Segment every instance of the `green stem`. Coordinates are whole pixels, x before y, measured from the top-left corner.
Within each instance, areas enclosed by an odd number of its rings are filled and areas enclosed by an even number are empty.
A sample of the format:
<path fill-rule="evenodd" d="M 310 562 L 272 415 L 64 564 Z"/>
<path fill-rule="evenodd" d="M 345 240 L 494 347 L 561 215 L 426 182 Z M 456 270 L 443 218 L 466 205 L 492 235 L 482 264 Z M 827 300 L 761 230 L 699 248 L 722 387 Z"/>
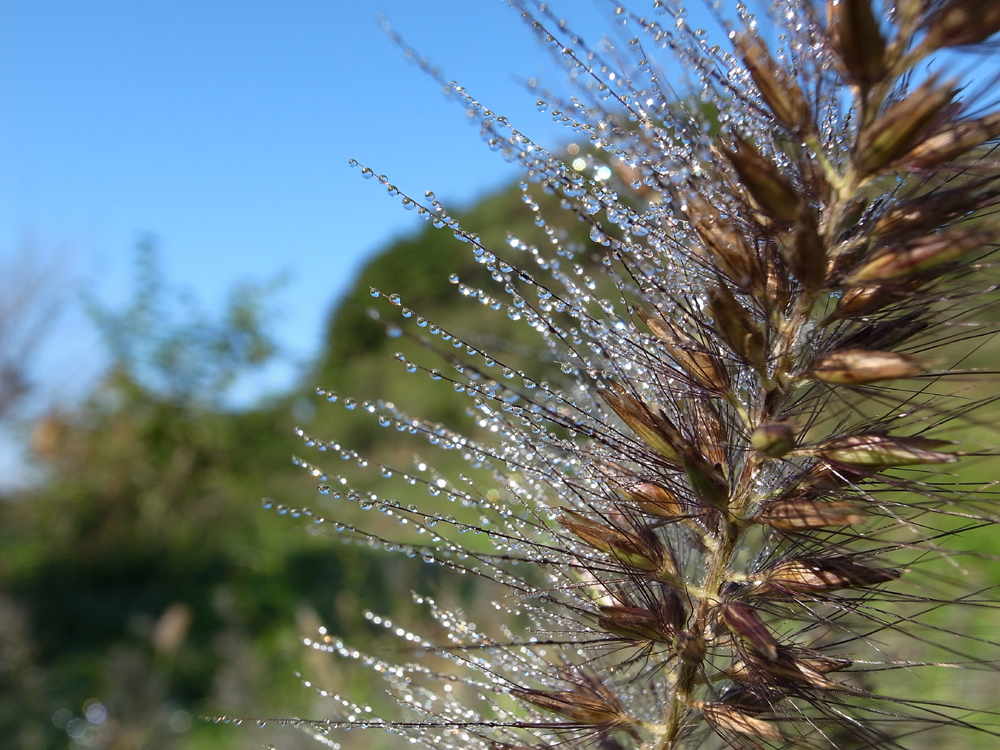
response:
<path fill-rule="evenodd" d="M 704 638 L 711 624 L 713 603 L 725 582 L 729 579 L 729 567 L 743 530 L 743 528 L 725 521 L 717 549 L 713 551 L 701 589 L 704 595 L 699 601 L 690 630 L 700 637 Z M 654 750 L 674 750 L 687 716 L 694 702 L 694 689 L 699 683 L 701 663 L 682 662 L 669 701 L 664 720 L 664 731 L 657 739 Z"/>

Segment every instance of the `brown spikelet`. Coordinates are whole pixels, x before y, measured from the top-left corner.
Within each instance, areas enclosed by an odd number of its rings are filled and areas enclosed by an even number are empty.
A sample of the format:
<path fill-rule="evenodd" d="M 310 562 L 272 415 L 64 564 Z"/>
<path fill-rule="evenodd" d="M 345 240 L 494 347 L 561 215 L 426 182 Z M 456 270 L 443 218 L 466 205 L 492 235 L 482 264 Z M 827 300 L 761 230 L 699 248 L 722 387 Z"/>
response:
<path fill-rule="evenodd" d="M 797 214 L 791 242 L 786 245 L 786 255 L 790 271 L 799 282 L 808 289 L 813 290 L 821 288 L 826 280 L 826 248 L 819 234 L 818 219 L 814 209 L 809 206 L 803 206 Z"/>
<path fill-rule="evenodd" d="M 729 630 L 752 645 L 757 652 L 765 658 L 772 661 L 778 658 L 779 648 L 778 643 L 754 609 L 747 604 L 736 602 L 721 604 L 719 610 L 723 621 Z"/>
<path fill-rule="evenodd" d="M 848 79 L 852 82 L 867 88 L 881 80 L 885 73 L 885 41 L 872 8 L 871 0 L 827 0 L 827 26 L 830 39 Z"/>
<path fill-rule="evenodd" d="M 716 329 L 720 336 L 731 349 L 735 355 L 758 369 L 764 369 L 766 355 L 764 335 L 759 323 L 755 320 L 748 310 L 741 305 L 725 285 L 718 285 L 709 291 L 708 306 L 712 313 Z"/>
<path fill-rule="evenodd" d="M 767 721 L 751 714 L 734 706 L 720 703 L 706 703 L 701 706 L 701 711 L 706 720 L 715 731 L 724 734 L 730 732 L 776 742 L 782 740 L 782 734 L 779 728 L 772 722 Z"/>
<path fill-rule="evenodd" d="M 781 531 L 798 532 L 834 526 L 846 526 L 865 522 L 866 517 L 860 504 L 848 501 L 823 501 L 804 497 L 782 500 L 776 500 L 766 505 L 756 517 L 758 521 Z"/>
<path fill-rule="evenodd" d="M 1000 30 L 1000 4 L 994 0 L 948 0 L 926 21 L 927 35 L 923 43 L 924 48 L 929 51 L 939 48 L 973 44 L 984 41 Z"/>
<path fill-rule="evenodd" d="M 723 394 L 728 390 L 729 384 L 728 371 L 718 357 L 706 350 L 693 339 L 676 326 L 640 307 L 635 312 L 654 335 L 660 339 L 677 365 L 700 386 L 716 394 Z"/>
<path fill-rule="evenodd" d="M 763 682 L 783 692 L 793 689 L 800 692 L 803 686 L 823 691 L 829 690 L 842 691 L 851 689 L 825 675 L 825 673 L 852 663 L 848 660 L 842 660 L 825 662 L 815 659 L 801 658 L 789 649 L 782 649 L 779 655 L 772 660 L 765 661 L 748 655 L 729 672 L 733 678 L 748 685 Z"/>
<path fill-rule="evenodd" d="M 557 517 L 559 524 L 595 549 L 611 555 L 623 564 L 636 570 L 668 574 L 672 567 L 667 554 L 655 536 L 645 533 L 633 534 L 593 521 L 574 511 L 564 509 L 564 514 Z"/>
<path fill-rule="evenodd" d="M 866 588 L 898 579 L 900 572 L 875 568 L 844 557 L 821 558 L 813 557 L 803 557 L 782 562 L 761 572 L 758 577 L 760 584 L 758 592 L 762 594 L 816 594 L 852 588 Z"/>
<path fill-rule="evenodd" d="M 923 371 L 923 366 L 915 357 L 888 352 L 851 349 L 828 353 L 814 361 L 809 372 L 812 377 L 823 382 L 840 385 L 860 385 L 913 376 Z"/>
<path fill-rule="evenodd" d="M 706 505 L 721 510 L 725 510 L 729 504 L 731 488 L 723 464 L 713 463 L 701 453 L 694 450 L 688 450 L 683 456 L 683 467 L 693 494 L 697 500 Z"/>
<path fill-rule="evenodd" d="M 733 147 L 719 146 L 721 152 L 734 167 L 742 184 L 748 191 L 758 205 L 772 220 L 784 224 L 790 224 L 794 222 L 799 212 L 800 198 L 791 181 L 769 160 L 762 155 L 744 138 L 737 136 L 733 138 Z"/>
<path fill-rule="evenodd" d="M 616 492 L 626 500 L 636 506 L 640 511 L 662 518 L 677 518 L 685 515 L 685 510 L 676 494 L 662 485 L 646 482 L 642 482 L 625 487 L 621 486 L 615 486 Z"/>
<path fill-rule="evenodd" d="M 1000 194 L 985 181 L 975 180 L 961 186 L 948 189 L 936 189 L 899 202 L 885 211 L 877 220 L 873 229 L 880 241 L 888 243 L 899 239 L 908 240 L 915 236 L 925 235 L 969 213 L 997 204 Z"/>
<path fill-rule="evenodd" d="M 672 642 L 672 634 L 667 623 L 662 622 L 660 617 L 656 613 L 646 609 L 634 607 L 614 606 L 600 607 L 601 615 L 597 621 L 599 627 L 617 636 L 630 640 L 668 643 Z"/>
<path fill-rule="evenodd" d="M 907 298 L 912 290 L 912 284 L 908 286 L 905 282 L 901 284 L 874 284 L 862 286 L 857 286 L 844 292 L 843 296 L 837 302 L 834 317 L 841 318 L 855 318 L 865 316 L 882 310 Z"/>
<path fill-rule="evenodd" d="M 765 303 L 765 307 L 768 312 L 775 312 L 779 314 L 786 310 L 791 299 L 792 277 L 789 272 L 787 264 L 776 243 L 768 242 L 764 247 L 765 280 L 763 287 L 759 287 L 754 290 L 755 295 Z"/>
<path fill-rule="evenodd" d="M 907 97 L 889 108 L 866 130 L 858 141 L 856 161 L 858 170 L 865 175 L 877 172 L 905 155 L 926 136 L 929 128 L 945 107 L 951 103 L 956 93 L 954 81 L 939 85 L 933 77 Z"/>
<path fill-rule="evenodd" d="M 753 252 L 742 235 L 731 222 L 697 192 L 691 190 L 684 195 L 684 210 L 689 220 L 703 242 L 705 247 L 719 266 L 738 286 L 749 289 L 760 277 L 761 272 Z"/>
<path fill-rule="evenodd" d="M 908 153 L 906 157 L 906 168 L 926 169 L 962 157 L 985 142 L 1000 136 L 1000 113 L 996 113 L 980 119 L 949 123 L 934 132 Z"/>
<path fill-rule="evenodd" d="M 894 437 L 882 434 L 859 434 L 832 439 L 808 451 L 826 460 L 858 467 L 885 468 L 890 467 L 954 462 L 958 459 L 954 454 L 937 450 L 952 445 L 949 441 L 930 439 L 918 437 Z"/>
<path fill-rule="evenodd" d="M 904 280 L 938 270 L 942 265 L 958 259 L 967 253 L 984 247 L 996 240 L 997 231 L 963 227 L 921 239 L 906 247 L 888 248 L 865 263 L 847 278 L 845 283 L 850 286 L 864 285 L 872 282 Z"/>
<path fill-rule="evenodd" d="M 780 123 L 791 132 L 801 133 L 810 129 L 812 125 L 809 109 L 802 92 L 795 80 L 776 64 L 763 40 L 757 35 L 752 33 L 738 33 L 733 36 L 734 45 L 740 53 L 758 88 L 766 104 Z"/>
<path fill-rule="evenodd" d="M 681 452 L 686 448 L 686 444 L 676 427 L 661 411 L 653 409 L 616 383 L 611 389 L 599 388 L 598 392 L 601 397 L 635 434 L 670 463 L 681 464 Z"/>
<path fill-rule="evenodd" d="M 711 464 L 721 468 L 728 465 L 727 454 L 728 436 L 719 413 L 712 401 L 705 399 L 692 399 L 687 405 L 693 430 L 691 445 Z"/>
<path fill-rule="evenodd" d="M 517 698 L 581 724 L 600 726 L 608 726 L 621 723 L 624 718 L 619 707 L 610 701 L 607 696 L 580 691 L 539 691 L 515 689 L 510 693 Z"/>

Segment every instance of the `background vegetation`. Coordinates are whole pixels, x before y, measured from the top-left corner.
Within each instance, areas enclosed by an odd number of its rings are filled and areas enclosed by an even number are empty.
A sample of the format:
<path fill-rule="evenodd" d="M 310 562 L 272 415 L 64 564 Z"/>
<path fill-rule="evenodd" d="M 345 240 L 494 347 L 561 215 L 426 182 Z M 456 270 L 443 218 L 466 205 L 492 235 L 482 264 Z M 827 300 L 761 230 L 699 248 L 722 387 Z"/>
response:
<path fill-rule="evenodd" d="M 463 405 L 426 378 L 407 377 L 391 354 L 425 349 L 422 341 L 397 339 L 391 324 L 374 311 L 370 287 L 400 294 L 409 308 L 517 362 L 537 348 L 524 328 L 459 295 L 449 275 L 480 285 L 491 283 L 463 245 L 446 231 L 428 228 L 385 249 L 363 269 L 351 291 L 335 305 L 316 365 L 291 392 L 237 410 L 226 405 L 232 385 L 277 354 L 278 343 L 270 339 L 268 287 L 234 287 L 227 308 L 216 318 L 197 312 L 196 303 L 161 277 L 153 243 L 144 241 L 137 250 L 133 301 L 123 310 L 108 310 L 89 304 L 113 365 L 80 404 L 51 412 L 29 425 L 32 456 L 41 469 L 41 481 L 0 501 L 0 748 L 258 748 L 270 731 L 241 731 L 203 721 L 202 716 L 318 716 L 323 707 L 295 674 L 302 669 L 328 688 L 364 696 L 363 676 L 309 655 L 300 640 L 322 626 L 357 647 L 369 646 L 383 629 L 364 617 L 367 610 L 405 622 L 411 617 L 410 592 L 432 593 L 441 600 L 474 609 L 488 597 L 469 580 L 427 565 L 310 535 L 307 524 L 261 509 L 261 498 L 322 508 L 348 522 L 362 512 L 355 505 L 320 497 L 313 490 L 317 482 L 293 464 L 292 456 L 305 450 L 293 431 L 298 425 L 379 459 L 413 461 L 420 445 L 379 427 L 366 413 L 323 408 L 314 387 L 334 388 L 357 398 L 396 400 L 421 417 L 469 429 Z M 504 247 L 509 232 L 534 242 L 544 239 L 515 187 L 490 196 L 457 217 L 490 246 Z M 398 499 L 428 501 L 427 490 L 402 486 Z M 586 230 L 566 213 L 566 233 L 585 242 Z M 283 732 L 280 747 L 295 747 L 295 737 Z"/>

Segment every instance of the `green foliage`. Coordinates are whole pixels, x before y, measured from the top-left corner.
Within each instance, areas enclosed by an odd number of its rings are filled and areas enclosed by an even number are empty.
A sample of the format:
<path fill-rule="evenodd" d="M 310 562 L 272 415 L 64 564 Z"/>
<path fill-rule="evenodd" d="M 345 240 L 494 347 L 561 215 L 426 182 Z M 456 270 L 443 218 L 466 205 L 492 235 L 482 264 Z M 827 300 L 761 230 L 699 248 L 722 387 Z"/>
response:
<path fill-rule="evenodd" d="M 147 237 L 139 243 L 136 253 L 136 277 L 133 297 L 127 308 L 119 312 L 105 309 L 91 298 L 88 302 L 90 313 L 101 332 L 113 360 L 113 368 L 144 387 L 175 402 L 198 399 L 214 402 L 223 397 L 238 378 L 269 361 L 276 352 L 276 346 L 266 330 L 265 319 L 274 313 L 266 308 L 267 298 L 283 283 L 278 279 L 266 284 L 240 283 L 231 290 L 225 309 L 217 321 L 200 312 L 188 294 L 167 287 L 158 266 L 155 241 Z"/>
<path fill-rule="evenodd" d="M 293 491 L 301 479 L 288 460 L 294 446 L 287 400 L 236 412 L 222 407 L 228 388 L 251 369 L 266 363 L 275 350 L 266 328 L 266 287 L 240 286 L 217 320 L 179 309 L 160 277 L 153 248 L 147 244 L 138 251 L 138 283 L 132 303 L 122 312 L 99 311 L 98 320 L 114 359 L 110 371 L 80 408 L 46 415 L 34 429 L 33 448 L 47 475 L 44 484 L 0 505 L 4 555 L 0 565 L 0 602 L 11 611 L 0 631 L 7 669 L 0 676 L 0 702 L 17 708 L 0 714 L 0 747 L 65 747 L 67 721 L 81 718 L 85 699 L 98 698 L 112 717 L 87 731 L 114 747 L 171 746 L 186 736 L 189 744 L 210 730 L 196 717 L 225 706 L 247 710 L 296 707 L 303 699 L 292 669 L 301 658 L 294 616 L 303 607 L 337 623 L 334 603 L 346 566 L 372 570 L 360 549 L 332 556 L 299 530 L 260 510 L 259 497 Z"/>

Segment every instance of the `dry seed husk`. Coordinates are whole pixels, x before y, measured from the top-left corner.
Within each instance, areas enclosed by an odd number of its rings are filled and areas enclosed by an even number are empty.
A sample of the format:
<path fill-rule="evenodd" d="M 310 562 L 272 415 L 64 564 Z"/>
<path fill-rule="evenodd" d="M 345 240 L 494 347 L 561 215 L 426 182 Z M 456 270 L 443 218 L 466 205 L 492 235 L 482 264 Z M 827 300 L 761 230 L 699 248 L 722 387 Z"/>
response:
<path fill-rule="evenodd" d="M 860 504 L 848 501 L 826 501 L 804 498 L 771 501 L 756 517 L 756 520 L 778 530 L 794 532 L 834 526 L 846 526 L 864 522 L 866 517 Z"/>
<path fill-rule="evenodd" d="M 891 352 L 849 349 L 828 353 L 814 361 L 809 371 L 812 377 L 823 382 L 840 385 L 862 385 L 887 380 L 909 377 L 922 373 L 925 367 L 914 357 Z"/>
<path fill-rule="evenodd" d="M 759 654 L 769 660 L 774 660 L 778 658 L 779 648 L 777 642 L 760 617 L 752 607 L 746 604 L 738 602 L 720 604 L 719 609 L 722 619 L 726 626 L 733 634 L 750 643 Z"/>
<path fill-rule="evenodd" d="M 803 684 L 822 690 L 843 690 L 844 686 L 828 677 L 808 663 L 791 657 L 784 649 L 775 660 L 767 661 L 754 660 L 748 655 L 727 670 L 725 674 L 735 681 L 748 685 L 760 685 L 762 681 L 775 687 L 784 687 L 790 682 Z"/>
<path fill-rule="evenodd" d="M 777 702 L 785 697 L 784 691 L 777 690 L 757 680 L 749 684 L 735 685 L 727 689 L 722 693 L 720 702 L 751 715 L 757 715 L 769 712 Z M 742 666 L 738 663 L 735 667 L 725 670 L 725 674 L 730 675 Z M 734 676 L 733 679 L 740 681 L 739 676 Z M 749 674 L 744 671 L 744 675 Z"/>
<path fill-rule="evenodd" d="M 729 386 L 728 372 L 718 357 L 704 349 L 697 342 L 674 325 L 656 316 L 641 308 L 636 308 L 635 312 L 651 331 L 663 344 L 674 361 L 699 385 L 716 393 L 725 393 Z"/>
<path fill-rule="evenodd" d="M 701 706 L 702 714 L 711 727 L 718 733 L 733 732 L 758 738 L 777 742 L 782 739 L 782 734 L 774 723 L 761 719 L 745 711 L 740 710 L 733 706 L 722 703 L 706 703 Z"/>
<path fill-rule="evenodd" d="M 937 449 L 954 445 L 949 441 L 937 440 L 918 437 L 894 437 L 877 433 L 839 437 L 827 441 L 812 449 L 813 454 L 826 460 L 858 467 L 881 468 L 925 464 L 948 463 L 956 461 L 958 456 Z"/>
<path fill-rule="evenodd" d="M 949 230 L 932 235 L 905 247 L 891 248 L 881 251 L 855 271 L 845 282 L 849 287 L 878 282 L 904 280 L 924 274 L 959 258 L 969 252 L 983 247 L 996 239 L 996 230 L 986 230 L 963 227 Z"/>
<path fill-rule="evenodd" d="M 757 33 L 740 34 L 733 35 L 733 41 L 754 81 L 765 103 L 782 125 L 791 132 L 798 133 L 811 129 L 811 120 L 808 106 L 801 90 L 793 78 L 788 75 L 785 70 L 774 61 L 761 37 Z"/>
<path fill-rule="evenodd" d="M 814 290 L 822 287 L 826 279 L 827 262 L 825 245 L 819 235 L 818 220 L 815 210 L 810 207 L 803 207 L 797 216 L 792 239 L 786 249 L 786 256 L 789 269 L 796 279 L 807 289 Z"/>
<path fill-rule="evenodd" d="M 580 724 L 593 725 L 611 725 L 621 723 L 623 718 L 620 709 L 603 697 L 591 694 L 572 691 L 544 691 L 513 689 L 509 692 L 515 697 L 543 709 L 560 715 Z"/>
<path fill-rule="evenodd" d="M 762 663 L 745 654 L 742 659 L 726 670 L 726 674 L 738 682 L 753 684 L 763 679 L 771 678 L 768 682 L 790 680 L 800 682 L 805 682 L 821 689 L 844 689 L 842 685 L 824 676 L 828 673 L 846 669 L 853 665 L 852 660 L 825 656 L 809 650 L 782 647 L 776 660 Z"/>
<path fill-rule="evenodd" d="M 926 234 L 970 213 L 995 205 L 1000 197 L 1000 190 L 988 188 L 988 180 L 971 180 L 958 187 L 945 190 L 937 189 L 897 203 L 878 218 L 874 230 L 880 241 L 886 242 L 898 237 L 903 239 L 921 234 Z"/>
<path fill-rule="evenodd" d="M 845 689 L 842 685 L 826 676 L 821 672 L 807 663 L 797 660 L 783 653 L 779 658 L 765 666 L 775 679 L 804 683 L 821 690 L 832 690 Z"/>
<path fill-rule="evenodd" d="M 841 339 L 841 347 L 837 351 L 845 351 L 851 349 L 859 349 L 865 351 L 890 351 L 903 344 L 913 337 L 927 330 L 930 325 L 926 318 L 925 312 L 921 310 L 911 310 L 910 312 L 897 317 L 876 319 L 861 325 L 853 326 L 851 332 Z"/>
<path fill-rule="evenodd" d="M 974 44 L 984 41 L 1000 30 L 1000 2 L 996 0 L 949 0 L 927 22 L 927 35 L 923 44 L 927 51 L 944 47 Z"/>
<path fill-rule="evenodd" d="M 615 491 L 626 500 L 636 505 L 642 512 L 662 518 L 677 518 L 685 515 L 684 509 L 675 493 L 660 485 L 647 482 L 643 482 L 626 487 L 615 487 Z"/>
<path fill-rule="evenodd" d="M 871 314 L 907 298 L 912 290 L 903 285 L 877 285 L 858 286 L 844 292 L 835 309 L 834 316 L 838 318 L 851 319 Z"/>
<path fill-rule="evenodd" d="M 781 562 L 761 572 L 758 577 L 760 584 L 758 593 L 775 593 L 784 595 L 790 592 L 813 594 L 828 592 L 848 588 L 866 588 L 897 579 L 901 574 L 895 571 L 876 568 L 855 562 L 846 556 L 828 558 L 804 557 Z"/>
<path fill-rule="evenodd" d="M 755 287 L 753 291 L 755 297 L 765 305 L 768 310 L 782 311 L 786 310 L 790 299 L 791 278 L 785 261 L 775 243 L 767 243 L 764 250 L 765 262 L 765 283 L 763 289 Z"/>
<path fill-rule="evenodd" d="M 854 663 L 851 659 L 827 656 L 808 649 L 790 649 L 797 661 L 808 666 L 812 669 L 825 674 L 846 669 L 852 666 Z"/>
<path fill-rule="evenodd" d="M 908 96 L 890 107 L 869 127 L 864 129 L 857 143 L 856 167 L 861 174 L 870 174 L 878 171 L 906 154 L 918 144 L 941 112 L 954 98 L 956 91 L 954 81 L 938 86 L 936 78 L 931 78 Z"/>
<path fill-rule="evenodd" d="M 598 626 L 609 633 L 628 640 L 662 642 L 672 642 L 672 636 L 655 613 L 647 609 L 614 605 L 610 606 L 600 607 L 602 616 L 598 618 Z"/>
<path fill-rule="evenodd" d="M 681 451 L 686 447 L 676 427 L 660 410 L 654 411 L 616 382 L 611 389 L 598 387 L 597 391 L 602 398 L 643 442 L 662 456 L 673 465 L 679 466 L 681 462 Z"/>
<path fill-rule="evenodd" d="M 689 451 L 683 455 L 683 467 L 694 495 L 703 503 L 720 510 L 727 508 L 729 503 L 731 488 L 721 465 L 711 463 L 699 453 Z"/>
<path fill-rule="evenodd" d="M 590 546 L 600 551 L 611 555 L 628 567 L 647 572 L 663 572 L 668 562 L 666 552 L 653 534 L 639 536 L 627 533 L 592 520 L 581 514 L 566 508 L 557 519 L 558 523 Z"/>
<path fill-rule="evenodd" d="M 820 490 L 840 489 L 848 485 L 855 484 L 870 476 L 865 471 L 844 466 L 834 467 L 825 463 L 815 463 L 800 478 L 799 483 L 789 496 L 799 497 L 802 493 Z"/>
<path fill-rule="evenodd" d="M 775 164 L 763 156 L 745 139 L 735 136 L 733 150 L 721 145 L 720 150 L 732 164 L 738 175 L 741 183 L 748 191 L 762 211 L 772 219 L 782 224 L 790 224 L 794 222 L 799 210 L 800 198 L 793 184 L 779 169 Z"/>
<path fill-rule="evenodd" d="M 659 614 L 660 620 L 665 626 L 669 632 L 674 633 L 680 632 L 685 626 L 687 615 L 683 600 L 677 590 L 665 583 L 660 581 L 661 594 L 656 603 L 656 608 Z"/>
<path fill-rule="evenodd" d="M 759 370 L 763 369 L 765 364 L 765 338 L 760 326 L 747 309 L 742 306 L 723 283 L 709 291 L 708 305 L 713 315 L 717 332 L 736 355 Z"/>
<path fill-rule="evenodd" d="M 720 467 L 727 465 L 727 448 L 728 436 L 721 418 L 715 406 L 707 399 L 693 398 L 687 402 L 691 423 L 693 428 L 692 441 L 692 447 L 696 448 L 710 464 Z"/>
<path fill-rule="evenodd" d="M 1000 113 L 994 113 L 983 118 L 952 123 L 934 132 L 908 153 L 906 159 L 906 167 L 924 169 L 959 158 L 987 141 L 1000 135 Z"/>
<path fill-rule="evenodd" d="M 825 674 L 828 673 L 847 669 L 853 665 L 854 661 L 848 658 L 831 656 L 823 654 L 811 649 L 801 648 L 791 648 L 786 651 L 797 660 L 808 665 L 812 668 Z"/>
<path fill-rule="evenodd" d="M 739 231 L 708 201 L 692 189 L 683 195 L 681 202 L 685 213 L 707 249 L 721 269 L 741 287 L 749 288 L 760 273 L 754 253 L 745 241 L 743 233 Z"/>
<path fill-rule="evenodd" d="M 834 47 L 848 77 L 853 83 L 868 87 L 882 79 L 885 73 L 885 42 L 872 9 L 870 0 L 827 0 L 828 31 Z"/>

